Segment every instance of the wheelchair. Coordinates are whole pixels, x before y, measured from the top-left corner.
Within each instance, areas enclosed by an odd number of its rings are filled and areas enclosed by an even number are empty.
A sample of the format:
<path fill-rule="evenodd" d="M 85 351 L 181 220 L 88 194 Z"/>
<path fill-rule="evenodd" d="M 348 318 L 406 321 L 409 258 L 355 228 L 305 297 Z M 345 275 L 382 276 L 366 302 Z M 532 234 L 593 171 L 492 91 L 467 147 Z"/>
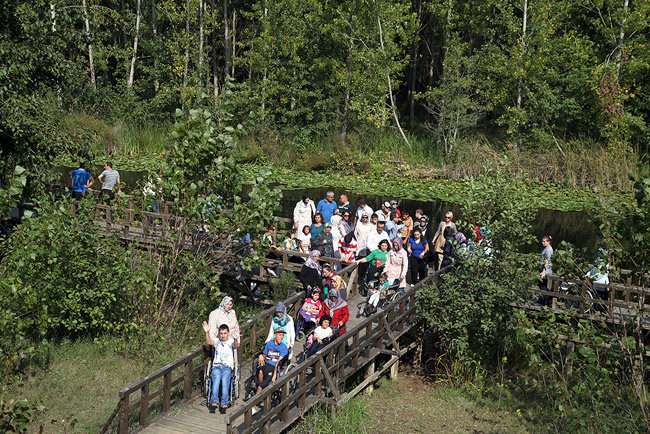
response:
<path fill-rule="evenodd" d="M 296 327 L 296 341 L 304 341 L 305 337 L 310 335 L 317 326 L 317 324 L 312 321 L 306 320 L 299 312 L 298 317 L 298 321 Z"/>
<path fill-rule="evenodd" d="M 297 363 L 300 364 L 306 360 L 307 360 L 309 351 L 313 344 L 313 340 L 312 342 L 306 341 L 303 350 L 297 357 Z M 339 327 L 331 327 L 333 332 L 332 336 L 324 339 L 323 341 L 324 347 L 330 343 L 336 339 L 339 335 L 340 329 Z M 313 335 L 313 329 L 312 331 L 309 335 Z"/>
<path fill-rule="evenodd" d="M 249 378 L 245 382 L 244 387 L 245 391 L 244 402 L 249 400 L 257 393 L 257 370 L 259 366 L 258 357 L 262 352 L 258 352 L 255 356 L 251 365 L 251 370 Z M 277 374 L 276 381 L 291 371 L 295 367 L 291 362 L 293 351 L 292 347 L 286 357 L 280 362 L 280 366 Z M 281 401 L 282 391 L 278 390 L 271 396 L 272 406 L 277 404 Z M 297 387 L 297 380 L 295 383 L 290 385 L 290 389 L 293 390 Z"/>
<path fill-rule="evenodd" d="M 213 345 L 204 344 L 203 347 L 204 351 L 209 359 L 204 368 L 203 380 L 201 386 L 201 392 L 204 399 L 204 405 L 210 407 L 210 398 L 212 387 L 212 370 L 215 350 Z M 236 350 L 233 350 L 235 363 L 231 375 L 229 397 L 227 406 L 231 407 L 239 397 L 241 388 L 240 379 L 240 365 L 237 360 L 236 354 Z M 217 387 L 221 387 L 218 384 Z"/>
<path fill-rule="evenodd" d="M 384 266 L 376 268 L 373 274 L 368 273 L 361 286 L 358 291 L 361 296 L 367 296 L 370 289 L 375 287 L 378 283 L 379 277 L 384 271 Z"/>
<path fill-rule="evenodd" d="M 369 302 L 371 295 L 369 292 L 370 289 L 375 288 L 379 285 L 378 281 L 371 281 L 372 286 L 368 286 L 365 300 L 357 305 L 358 311 L 358 316 L 363 316 L 368 317 L 375 313 L 376 311 L 384 309 L 385 306 L 389 305 L 397 299 L 403 292 L 402 288 L 400 288 L 401 280 L 396 278 L 393 283 L 387 288 L 381 291 L 379 301 L 375 310 L 374 306 L 369 306 Z"/>

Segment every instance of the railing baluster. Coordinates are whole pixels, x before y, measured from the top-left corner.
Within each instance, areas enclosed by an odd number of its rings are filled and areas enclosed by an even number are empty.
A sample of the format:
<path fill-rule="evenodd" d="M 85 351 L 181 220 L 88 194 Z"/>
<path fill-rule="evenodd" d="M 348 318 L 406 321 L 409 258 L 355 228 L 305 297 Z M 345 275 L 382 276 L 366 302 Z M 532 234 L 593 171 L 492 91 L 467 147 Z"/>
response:
<path fill-rule="evenodd" d="M 171 397 L 171 371 L 164 374 L 163 387 L 163 411 L 165 412 L 169 411 L 170 407 Z"/>
<path fill-rule="evenodd" d="M 184 384 L 183 399 L 189 400 L 191 396 L 192 386 L 192 361 L 190 360 L 185 363 L 184 376 Z"/>
<path fill-rule="evenodd" d="M 141 391 L 140 414 L 139 421 L 140 425 L 144 426 L 147 425 L 148 420 L 149 404 L 149 384 L 145 384 L 142 388 Z"/>
<path fill-rule="evenodd" d="M 121 407 L 119 423 L 119 430 L 120 434 L 124 434 L 128 433 L 129 419 L 129 414 L 128 410 L 129 404 L 129 396 L 128 394 L 121 399 Z"/>

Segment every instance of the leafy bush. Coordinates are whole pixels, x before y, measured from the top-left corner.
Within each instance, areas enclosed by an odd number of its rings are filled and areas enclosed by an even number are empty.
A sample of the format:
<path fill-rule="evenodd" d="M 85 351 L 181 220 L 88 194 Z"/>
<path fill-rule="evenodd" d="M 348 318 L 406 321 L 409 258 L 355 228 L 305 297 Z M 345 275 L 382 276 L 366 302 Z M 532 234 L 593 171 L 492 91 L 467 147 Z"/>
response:
<path fill-rule="evenodd" d="M 134 278 L 130 254 L 117 243 L 115 238 L 101 235 L 83 205 L 76 213 L 71 210 L 71 203 L 48 198 L 38 202 L 38 216 L 26 219 L 5 242 L 5 253 L 0 263 L 0 272 L 4 277 L 0 285 L 1 358 L 5 371 L 10 366 L 19 367 L 21 360 L 35 355 L 42 346 L 39 341 L 60 336 L 77 336 L 81 334 L 96 334 L 113 328 L 123 320 L 128 309 L 128 290 L 142 283 L 146 273 L 140 273 L 140 277 Z"/>

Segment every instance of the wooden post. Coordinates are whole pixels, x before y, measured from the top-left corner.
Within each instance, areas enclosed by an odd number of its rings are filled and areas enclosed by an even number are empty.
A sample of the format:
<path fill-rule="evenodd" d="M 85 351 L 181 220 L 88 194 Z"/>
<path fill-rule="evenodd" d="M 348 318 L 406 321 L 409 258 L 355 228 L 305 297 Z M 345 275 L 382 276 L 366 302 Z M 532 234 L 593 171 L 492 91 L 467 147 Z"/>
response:
<path fill-rule="evenodd" d="M 184 387 L 183 396 L 184 400 L 189 400 L 191 396 L 192 382 L 192 361 L 190 360 L 185 363 L 184 378 Z"/>
<path fill-rule="evenodd" d="M 148 419 L 149 395 L 149 384 L 145 384 L 141 390 L 140 414 L 140 418 L 139 419 L 140 425 L 145 426 L 147 425 Z"/>
<path fill-rule="evenodd" d="M 370 377 L 375 371 L 375 362 L 374 358 L 367 367 L 366 370 L 364 377 L 366 379 Z M 374 386 L 371 382 L 364 390 L 363 392 L 365 396 L 371 396 L 374 390 Z"/>
<path fill-rule="evenodd" d="M 121 407 L 119 425 L 119 434 L 128 434 L 129 418 L 128 410 L 129 404 L 129 395 L 127 395 L 121 399 Z"/>
<path fill-rule="evenodd" d="M 393 380 L 397 379 L 398 374 L 399 370 L 399 356 L 395 355 L 391 356 L 391 362 L 395 360 L 394 364 L 391 366 L 389 376 L 390 379 Z"/>
<path fill-rule="evenodd" d="M 167 372 L 164 376 L 163 389 L 163 411 L 166 412 L 170 410 L 171 392 L 171 372 Z"/>
<path fill-rule="evenodd" d="M 268 415 L 271 411 L 271 395 L 267 395 L 265 399 L 264 400 L 264 415 Z M 269 419 L 264 425 L 263 429 L 263 433 L 266 434 L 270 434 L 271 432 L 271 420 Z"/>

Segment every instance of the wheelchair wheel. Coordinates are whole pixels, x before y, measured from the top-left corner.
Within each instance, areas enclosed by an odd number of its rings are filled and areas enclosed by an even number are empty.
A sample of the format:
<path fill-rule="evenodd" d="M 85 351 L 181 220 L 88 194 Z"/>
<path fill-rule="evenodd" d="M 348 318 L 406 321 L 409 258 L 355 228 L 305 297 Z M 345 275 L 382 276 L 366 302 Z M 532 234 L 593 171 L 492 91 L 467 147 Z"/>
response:
<path fill-rule="evenodd" d="M 202 389 L 202 395 L 206 401 L 206 405 L 209 405 L 210 394 L 211 390 L 211 372 L 212 362 L 206 364 L 204 368 L 204 373 L 203 380 L 201 385 Z"/>
<path fill-rule="evenodd" d="M 301 342 L 304 341 L 305 337 L 305 334 L 301 327 L 301 329 L 297 332 L 296 336 L 296 340 Z"/>
<path fill-rule="evenodd" d="M 233 378 L 232 397 L 232 401 L 233 401 L 239 398 L 240 394 L 241 385 L 240 376 L 240 365 L 238 364 L 236 365 L 235 366 L 235 370 Z"/>

